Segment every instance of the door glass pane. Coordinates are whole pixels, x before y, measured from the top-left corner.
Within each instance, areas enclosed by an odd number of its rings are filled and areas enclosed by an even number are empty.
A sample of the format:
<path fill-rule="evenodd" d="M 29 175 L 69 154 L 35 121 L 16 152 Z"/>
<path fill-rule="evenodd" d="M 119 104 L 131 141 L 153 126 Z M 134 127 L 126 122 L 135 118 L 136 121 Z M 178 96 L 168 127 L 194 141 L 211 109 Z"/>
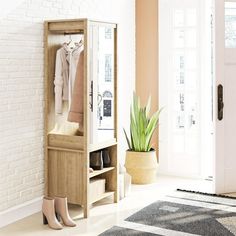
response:
<path fill-rule="evenodd" d="M 181 88 L 183 87 L 185 82 L 184 79 L 185 81 L 185 76 L 184 71 L 175 71 L 174 73 L 174 77 L 176 81 L 176 84 L 177 88 Z"/>
<path fill-rule="evenodd" d="M 184 53 L 180 52 L 182 53 L 177 52 L 179 53 L 175 53 L 174 58 L 174 65 L 175 69 L 184 69 Z"/>
<path fill-rule="evenodd" d="M 174 135 L 173 138 L 173 151 L 176 153 L 184 153 L 185 144 L 185 140 L 183 135 Z"/>
<path fill-rule="evenodd" d="M 228 48 L 236 48 L 236 2 L 225 2 L 225 47 Z"/>
<path fill-rule="evenodd" d="M 183 29 L 175 29 L 174 32 L 174 48 L 183 48 L 184 46 L 184 39 L 185 33 Z"/>
<path fill-rule="evenodd" d="M 186 154 L 187 152 L 190 156 L 191 155 L 195 154 L 198 150 L 199 146 L 198 147 L 199 142 L 198 144 L 198 137 L 196 136 L 190 135 L 186 138 L 185 142 Z"/>
<path fill-rule="evenodd" d="M 193 27 L 197 25 L 197 14 L 196 9 L 187 9 L 186 14 L 186 22 L 187 26 Z"/>
<path fill-rule="evenodd" d="M 196 29 L 189 29 L 187 30 L 186 31 L 186 40 L 185 38 L 186 42 L 186 47 L 192 48 L 196 48 L 197 44 L 196 39 L 197 41 L 197 38 Z"/>
<path fill-rule="evenodd" d="M 197 55 L 196 51 L 187 51 L 186 54 L 186 61 L 185 66 L 186 70 L 191 69 L 196 69 L 197 65 Z"/>
<path fill-rule="evenodd" d="M 186 73 L 186 89 L 196 89 L 197 83 L 197 72 L 194 70 L 186 70 L 185 75 Z"/>
<path fill-rule="evenodd" d="M 184 26 L 184 11 L 182 10 L 175 10 L 174 12 L 173 21 L 174 21 L 173 23 L 175 27 L 180 27 Z"/>

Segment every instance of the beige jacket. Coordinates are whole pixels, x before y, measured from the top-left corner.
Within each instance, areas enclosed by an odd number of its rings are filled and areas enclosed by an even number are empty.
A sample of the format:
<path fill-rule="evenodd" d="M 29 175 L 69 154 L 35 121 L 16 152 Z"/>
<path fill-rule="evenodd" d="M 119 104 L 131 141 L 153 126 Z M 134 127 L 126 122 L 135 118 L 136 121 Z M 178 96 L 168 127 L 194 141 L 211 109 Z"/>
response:
<path fill-rule="evenodd" d="M 69 48 L 65 44 L 57 51 L 56 55 L 55 76 L 54 82 L 55 88 L 54 87 L 55 95 L 55 111 L 58 115 L 62 113 L 62 109 L 63 101 L 69 101 L 69 108 L 71 104 L 73 87 L 75 79 L 77 66 L 81 51 L 82 51 L 82 47 L 76 47 L 72 50 Z"/>
<path fill-rule="evenodd" d="M 80 55 L 77 67 L 74 85 L 70 109 L 68 116 L 68 121 L 72 122 L 76 122 L 83 126 L 83 91 L 84 71 L 84 51 L 82 51 Z"/>

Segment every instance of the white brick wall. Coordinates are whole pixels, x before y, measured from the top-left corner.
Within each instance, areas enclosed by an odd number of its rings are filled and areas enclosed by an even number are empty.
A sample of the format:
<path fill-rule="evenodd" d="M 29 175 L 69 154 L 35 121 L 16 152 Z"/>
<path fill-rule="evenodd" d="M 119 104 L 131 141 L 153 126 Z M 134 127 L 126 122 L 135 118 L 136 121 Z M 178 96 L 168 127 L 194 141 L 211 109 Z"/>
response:
<path fill-rule="evenodd" d="M 119 134 L 121 138 L 120 153 L 120 158 L 124 158 L 124 147 L 125 143 L 122 132 L 122 127 L 128 127 L 127 118 L 123 115 L 129 113 L 129 102 L 134 88 L 135 78 L 135 0 L 31 0 L 21 1 L 20 5 L 15 5 L 13 0 L 11 9 L 5 17 L 0 16 L 0 134 L 0 212 L 7 209 L 43 195 L 43 92 L 43 21 L 49 19 L 80 18 L 88 18 L 116 22 L 119 24 L 118 40 L 119 49 L 118 53 L 119 95 Z"/>

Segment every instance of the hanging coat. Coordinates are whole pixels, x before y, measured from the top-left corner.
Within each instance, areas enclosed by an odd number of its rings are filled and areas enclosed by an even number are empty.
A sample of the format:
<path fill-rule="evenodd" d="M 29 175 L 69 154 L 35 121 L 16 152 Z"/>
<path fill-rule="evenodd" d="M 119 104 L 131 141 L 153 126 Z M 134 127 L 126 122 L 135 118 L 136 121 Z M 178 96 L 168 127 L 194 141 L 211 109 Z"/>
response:
<path fill-rule="evenodd" d="M 77 67 L 75 79 L 72 96 L 70 109 L 69 112 L 68 117 L 68 121 L 72 122 L 76 122 L 83 126 L 83 91 L 84 71 L 84 52 L 83 50 L 80 54 L 80 55 Z"/>
<path fill-rule="evenodd" d="M 71 50 L 64 44 L 62 48 L 58 49 L 56 55 L 55 76 L 54 82 L 55 88 L 54 87 L 55 95 L 55 110 L 56 114 L 61 114 L 62 112 L 63 101 L 68 101 L 69 103 L 69 108 L 71 104 L 71 103 L 73 87 L 75 79 L 77 67 L 78 62 L 82 48 L 80 47 L 76 47 Z"/>

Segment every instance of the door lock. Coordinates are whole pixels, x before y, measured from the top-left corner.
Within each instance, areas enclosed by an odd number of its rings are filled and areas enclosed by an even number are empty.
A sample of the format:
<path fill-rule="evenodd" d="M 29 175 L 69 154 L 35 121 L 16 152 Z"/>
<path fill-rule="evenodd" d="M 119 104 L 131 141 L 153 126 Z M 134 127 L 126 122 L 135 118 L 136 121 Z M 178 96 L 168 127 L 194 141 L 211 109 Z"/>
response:
<path fill-rule="evenodd" d="M 218 120 L 222 120 L 223 118 L 223 110 L 224 106 L 223 97 L 223 87 L 220 83 L 220 85 L 218 85 L 217 93 L 218 99 Z"/>

